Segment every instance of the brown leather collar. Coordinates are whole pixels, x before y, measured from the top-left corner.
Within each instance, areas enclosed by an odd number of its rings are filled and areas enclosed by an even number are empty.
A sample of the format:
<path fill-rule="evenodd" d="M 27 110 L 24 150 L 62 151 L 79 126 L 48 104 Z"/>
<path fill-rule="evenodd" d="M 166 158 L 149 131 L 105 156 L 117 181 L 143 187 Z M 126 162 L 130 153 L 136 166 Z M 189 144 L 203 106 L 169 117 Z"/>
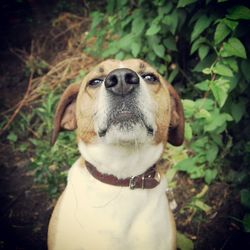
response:
<path fill-rule="evenodd" d="M 100 172 L 90 163 L 86 161 L 85 161 L 87 169 L 91 174 L 93 177 L 104 183 L 116 186 L 126 187 L 130 187 L 130 189 L 140 188 L 141 189 L 151 189 L 157 186 L 160 182 L 160 175 L 155 171 L 156 166 L 154 165 L 151 167 L 144 173 L 140 175 L 134 176 L 124 179 L 119 179 L 116 177 L 112 175 L 106 174 L 104 174 Z"/>

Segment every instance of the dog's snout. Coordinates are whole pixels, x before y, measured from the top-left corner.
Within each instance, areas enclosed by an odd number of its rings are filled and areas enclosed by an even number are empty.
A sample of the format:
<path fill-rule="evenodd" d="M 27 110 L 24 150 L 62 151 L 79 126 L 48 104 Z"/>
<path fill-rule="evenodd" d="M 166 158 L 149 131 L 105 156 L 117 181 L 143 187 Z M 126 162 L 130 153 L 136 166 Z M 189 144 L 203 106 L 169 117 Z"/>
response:
<path fill-rule="evenodd" d="M 125 96 L 135 90 L 136 87 L 139 86 L 139 80 L 140 82 L 138 75 L 133 71 L 129 69 L 125 68 L 121 68 L 112 71 L 109 73 L 105 80 L 105 85 L 106 89 L 112 92 L 113 94 Z"/>

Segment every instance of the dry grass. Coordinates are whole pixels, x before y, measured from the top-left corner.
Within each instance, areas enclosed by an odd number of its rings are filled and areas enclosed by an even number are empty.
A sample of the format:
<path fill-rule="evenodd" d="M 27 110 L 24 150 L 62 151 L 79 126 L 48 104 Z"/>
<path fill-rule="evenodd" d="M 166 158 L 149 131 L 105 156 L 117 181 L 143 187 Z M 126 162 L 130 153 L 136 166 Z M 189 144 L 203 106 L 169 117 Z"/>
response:
<path fill-rule="evenodd" d="M 23 107 L 28 106 L 39 101 L 44 94 L 44 91 L 53 90 L 66 85 L 78 79 L 79 73 L 88 71 L 90 67 L 97 63 L 97 59 L 90 56 L 83 52 L 86 46 L 92 46 L 90 45 L 96 41 L 94 39 L 87 44 L 85 41 L 86 32 L 89 25 L 89 19 L 85 17 L 81 17 L 68 13 L 64 13 L 54 20 L 47 34 L 42 30 L 31 43 L 31 47 L 29 52 L 18 49 L 10 49 L 23 63 L 26 70 L 30 75 L 27 89 L 21 101 L 20 101 L 3 113 L 1 114 L 8 117 L 8 118 L 6 123 L 0 131 L 0 135 L 5 131 L 14 120 L 17 115 Z"/>

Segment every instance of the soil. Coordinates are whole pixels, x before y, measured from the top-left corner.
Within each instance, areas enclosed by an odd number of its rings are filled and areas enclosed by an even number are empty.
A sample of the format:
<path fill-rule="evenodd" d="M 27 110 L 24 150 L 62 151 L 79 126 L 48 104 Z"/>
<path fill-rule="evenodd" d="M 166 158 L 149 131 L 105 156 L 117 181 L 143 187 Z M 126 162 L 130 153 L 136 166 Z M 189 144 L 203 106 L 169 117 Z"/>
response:
<path fill-rule="evenodd" d="M 13 146 L 8 143 L 4 134 L 1 139 L 0 148 L 0 249 L 23 250 L 35 249 L 40 250 L 47 250 L 46 243 L 48 222 L 54 205 L 54 200 L 50 199 L 45 188 L 35 184 L 33 174 L 28 167 L 30 159 L 30 155 L 18 153 Z M 221 182 L 214 183 L 203 196 L 204 202 L 210 206 L 211 210 L 208 213 L 197 211 L 193 208 L 188 208 L 187 206 L 194 196 L 203 192 L 205 184 L 200 180 L 190 180 L 185 174 L 178 174 L 176 177 L 176 187 L 174 191 L 174 195 L 178 206 L 175 212 L 175 216 L 178 230 L 194 241 L 195 249 L 203 250 L 220 249 L 250 249 L 250 239 L 249 234 L 243 232 L 241 224 L 238 219 L 241 219 L 244 214 L 243 208 L 240 206 L 239 195 L 228 183 Z M 42 22 L 36 22 L 31 25 L 23 20 L 29 17 L 37 18 L 32 11 L 32 7 L 28 5 L 21 8 L 23 12 L 15 12 L 18 8 L 13 5 L 20 1 L 2 1 L 8 11 L 5 12 L 5 24 L 0 28 L 1 37 L 4 36 L 4 42 L 0 44 L 0 57 L 1 61 L 0 72 L 0 89 L 1 111 L 13 106 L 22 96 L 27 87 L 28 81 L 23 72 L 23 65 L 21 61 L 10 52 L 9 48 L 13 47 L 24 48 L 29 48 L 32 37 L 32 31 L 37 28 L 40 29 L 50 22 L 50 17 L 43 17 Z M 27 4 L 29 1 L 21 1 Z M 44 4 L 46 10 L 49 7 Z M 36 1 L 41 3 L 44 1 Z M 43 4 L 39 7 L 43 8 Z"/>

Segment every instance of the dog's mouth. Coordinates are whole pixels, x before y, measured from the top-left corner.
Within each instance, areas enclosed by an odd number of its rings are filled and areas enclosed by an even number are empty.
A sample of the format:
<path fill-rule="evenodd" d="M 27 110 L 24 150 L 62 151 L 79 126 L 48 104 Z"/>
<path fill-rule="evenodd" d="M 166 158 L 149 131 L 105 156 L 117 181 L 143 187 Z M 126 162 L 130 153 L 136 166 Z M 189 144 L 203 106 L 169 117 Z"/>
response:
<path fill-rule="evenodd" d="M 146 121 L 143 114 L 138 110 L 136 109 L 132 110 L 128 109 L 120 109 L 118 108 L 110 112 L 107 123 L 105 127 L 105 128 L 100 129 L 98 133 L 100 137 L 104 137 L 111 128 L 114 127 L 120 131 L 125 133 L 128 132 L 133 131 L 134 127 L 138 126 L 138 125 L 143 128 L 146 129 L 148 135 L 153 135 L 154 131 L 153 129 Z"/>

